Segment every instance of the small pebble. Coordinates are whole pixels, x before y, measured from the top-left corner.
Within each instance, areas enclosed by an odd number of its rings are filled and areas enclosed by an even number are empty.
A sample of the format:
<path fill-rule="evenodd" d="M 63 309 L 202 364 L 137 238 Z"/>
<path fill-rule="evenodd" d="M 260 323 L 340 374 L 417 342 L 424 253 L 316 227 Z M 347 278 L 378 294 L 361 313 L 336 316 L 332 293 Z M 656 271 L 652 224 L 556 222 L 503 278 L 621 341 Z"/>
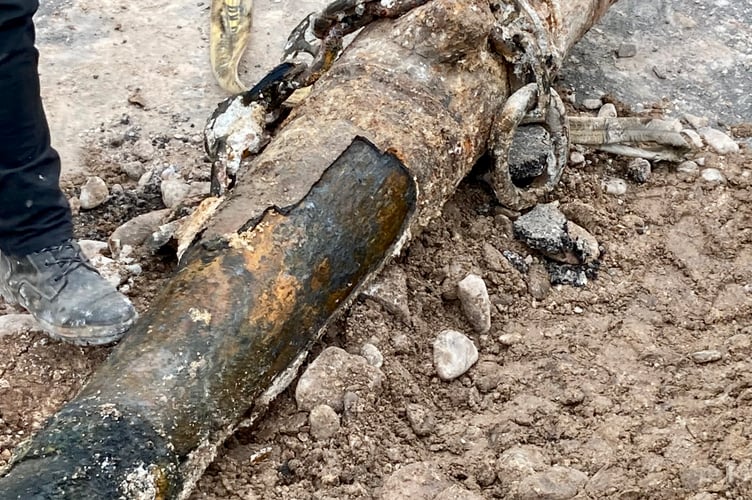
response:
<path fill-rule="evenodd" d="M 470 274 L 457 284 L 457 295 L 465 314 L 474 330 L 479 333 L 486 333 L 490 330 L 491 324 L 491 304 L 487 288 L 485 283 L 481 277 L 473 274 Z"/>
<path fill-rule="evenodd" d="M 459 332 L 452 330 L 443 330 L 436 338 L 433 343 L 433 355 L 434 365 L 440 378 L 444 380 L 452 380 L 466 373 L 478 359 L 478 352 L 473 342 L 466 336 Z"/>
<path fill-rule="evenodd" d="M 703 127 L 698 130 L 698 132 L 703 139 L 708 145 L 712 149 L 717 153 L 723 155 L 737 153 L 739 152 L 739 145 L 730 137 L 722 131 L 708 127 Z"/>
<path fill-rule="evenodd" d="M 681 163 L 677 166 L 677 172 L 689 174 L 694 174 L 696 175 L 699 171 L 699 167 L 697 163 L 693 161 L 689 160 Z"/>
<path fill-rule="evenodd" d="M 725 183 L 726 180 L 723 174 L 718 169 L 712 168 L 706 168 L 702 170 L 701 177 L 706 181 L 712 183 L 716 183 L 720 184 Z"/>
<path fill-rule="evenodd" d="M 634 181 L 642 184 L 648 181 L 652 172 L 652 167 L 649 161 L 643 158 L 635 158 L 628 163 L 627 170 L 628 176 L 634 180 Z"/>
<path fill-rule="evenodd" d="M 614 178 L 606 181 L 604 188 L 606 193 L 616 196 L 620 196 L 624 195 L 627 191 L 627 183 L 622 179 Z"/>
<path fill-rule="evenodd" d="M 361 354 L 371 366 L 373 366 L 380 369 L 383 365 L 383 356 L 379 349 L 374 345 L 370 343 L 365 343 L 361 349 Z"/>
<path fill-rule="evenodd" d="M 704 350 L 702 351 L 698 351 L 691 354 L 691 357 L 694 362 L 698 364 L 704 364 L 719 361 L 722 357 L 722 352 L 715 350 Z"/>
<path fill-rule="evenodd" d="M 94 176 L 88 178 L 85 184 L 81 188 L 81 192 L 79 198 L 81 209 L 87 210 L 95 208 L 103 204 L 109 198 L 109 191 L 105 181 L 100 177 Z"/>
<path fill-rule="evenodd" d="M 580 152 L 576 151 L 572 151 L 570 155 L 570 163 L 573 165 L 579 165 L 585 163 L 586 160 L 584 155 Z"/>
<path fill-rule="evenodd" d="M 637 53 L 637 46 L 632 43 L 621 43 L 617 50 L 617 58 L 628 58 L 635 57 Z"/>
<path fill-rule="evenodd" d="M 584 99 L 582 103 L 583 107 L 588 110 L 594 111 L 599 109 L 603 106 L 603 102 L 599 99 L 593 99 L 595 98 L 591 99 Z"/>
<path fill-rule="evenodd" d="M 499 342 L 503 345 L 509 347 L 520 343 L 523 339 L 522 335 L 514 333 L 516 334 L 504 334 L 499 337 Z"/>
<path fill-rule="evenodd" d="M 340 429 L 340 418 L 333 408 L 325 404 L 321 404 L 313 408 L 309 415 L 310 434 L 317 440 L 327 440 L 334 436 Z"/>
<path fill-rule="evenodd" d="M 701 137 L 695 130 L 689 129 L 684 129 L 680 131 L 685 138 L 689 140 L 691 146 L 696 149 L 701 149 L 704 147 L 704 143 Z"/>
<path fill-rule="evenodd" d="M 683 118 L 690 126 L 696 130 L 709 126 L 709 119 L 706 117 L 700 117 L 695 115 L 689 114 L 684 114 Z"/>
<path fill-rule="evenodd" d="M 421 405 L 417 404 L 408 404 L 406 408 L 406 415 L 411 427 L 417 436 L 422 437 L 427 436 L 434 432 L 436 425 L 436 421 L 433 412 Z"/>
<path fill-rule="evenodd" d="M 605 118 L 617 118 L 617 111 L 615 105 L 612 103 L 606 103 L 599 109 L 598 113 L 598 117 Z"/>
<path fill-rule="evenodd" d="M 139 161 L 143 162 L 147 162 L 153 159 L 156 153 L 156 149 L 152 144 L 150 140 L 144 139 L 139 139 L 134 145 L 132 151 L 135 156 Z"/>

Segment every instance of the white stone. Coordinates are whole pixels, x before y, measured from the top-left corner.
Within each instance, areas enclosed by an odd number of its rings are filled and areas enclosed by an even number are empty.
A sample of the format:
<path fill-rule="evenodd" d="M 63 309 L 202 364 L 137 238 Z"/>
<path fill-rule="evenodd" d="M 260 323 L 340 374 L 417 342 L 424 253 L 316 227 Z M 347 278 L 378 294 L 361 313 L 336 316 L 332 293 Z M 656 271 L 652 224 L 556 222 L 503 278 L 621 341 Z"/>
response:
<path fill-rule="evenodd" d="M 701 177 L 706 181 L 712 183 L 718 183 L 720 184 L 725 183 L 726 180 L 723 174 L 718 169 L 712 168 L 706 168 L 702 170 Z"/>
<path fill-rule="evenodd" d="M 683 117 L 686 122 L 692 127 L 696 130 L 702 128 L 707 127 L 709 123 L 709 119 L 706 117 L 700 117 L 690 114 L 685 114 Z"/>
<path fill-rule="evenodd" d="M 623 179 L 616 178 L 608 180 L 605 184 L 604 187 L 606 193 L 611 195 L 618 196 L 624 195 L 627 191 L 627 183 Z"/>
<path fill-rule="evenodd" d="M 361 349 L 361 356 L 363 356 L 370 365 L 380 369 L 383 365 L 383 356 L 379 349 L 374 345 L 370 343 L 365 343 Z"/>
<path fill-rule="evenodd" d="M 576 151 L 572 151 L 570 154 L 570 163 L 573 165 L 579 165 L 585 163 L 586 160 L 584 155 L 580 152 Z"/>
<path fill-rule="evenodd" d="M 79 240 L 78 243 L 83 253 L 86 258 L 91 259 L 95 256 L 99 255 L 103 255 L 109 248 L 107 242 L 92 240 Z"/>
<path fill-rule="evenodd" d="M 190 191 L 190 187 L 188 183 L 177 177 L 171 177 L 161 181 L 160 188 L 164 205 L 168 208 L 173 208 L 184 199 L 187 197 Z"/>
<path fill-rule="evenodd" d="M 436 338 L 433 343 L 433 353 L 434 365 L 439 376 L 444 380 L 452 380 L 466 373 L 478 360 L 478 352 L 473 342 L 466 336 L 459 332 L 452 330 L 443 330 Z"/>
<path fill-rule="evenodd" d="M 603 103 L 600 99 L 596 99 L 593 98 L 589 99 L 584 99 L 582 103 L 583 107 L 584 107 L 589 110 L 594 111 L 599 109 L 602 107 Z"/>
<path fill-rule="evenodd" d="M 700 135 L 708 145 L 712 149 L 720 155 L 739 153 L 739 145 L 730 137 L 722 131 L 708 127 L 704 127 L 698 130 Z"/>
<path fill-rule="evenodd" d="M 479 333 L 486 333 L 490 330 L 491 324 L 491 305 L 487 288 L 483 279 L 479 276 L 470 274 L 459 282 L 457 288 L 457 295 L 465 314 L 474 330 Z"/>
<path fill-rule="evenodd" d="M 700 149 L 704 147 L 704 143 L 701 137 L 695 130 L 689 129 L 684 129 L 680 132 L 685 136 L 685 138 L 689 140 L 692 147 L 696 149 Z"/>
<path fill-rule="evenodd" d="M 699 166 L 695 161 L 690 160 L 680 163 L 677 167 L 677 172 L 696 175 L 699 171 Z"/>
<path fill-rule="evenodd" d="M 606 103 L 599 109 L 598 113 L 598 117 L 607 118 L 617 118 L 617 111 L 615 105 L 612 103 Z"/>
<path fill-rule="evenodd" d="M 88 178 L 85 184 L 81 188 L 81 192 L 79 197 L 81 209 L 87 210 L 95 208 L 103 204 L 109 198 L 109 191 L 105 182 L 101 177 L 93 176 Z"/>

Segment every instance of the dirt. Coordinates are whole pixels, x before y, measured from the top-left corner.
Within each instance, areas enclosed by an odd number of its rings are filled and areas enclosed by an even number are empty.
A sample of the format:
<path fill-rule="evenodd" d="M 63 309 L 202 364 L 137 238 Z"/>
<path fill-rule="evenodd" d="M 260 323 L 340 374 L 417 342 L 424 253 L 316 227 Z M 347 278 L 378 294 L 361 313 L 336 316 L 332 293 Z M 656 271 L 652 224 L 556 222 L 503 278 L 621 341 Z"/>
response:
<path fill-rule="evenodd" d="M 541 261 L 512 236 L 514 214 L 496 204 L 483 183 L 473 176 L 464 181 L 441 214 L 381 275 L 387 277 L 398 271 L 406 274 L 409 317 L 398 314 L 363 296 L 328 329 L 309 359 L 332 344 L 358 355 L 364 342 L 375 344 L 384 356 L 384 385 L 343 415 L 340 430 L 330 439 L 318 441 L 311 436 L 307 413 L 296 410 L 293 385 L 278 398 L 256 428 L 240 430 L 228 441 L 190 499 L 234 499 L 379 498 L 389 475 L 408 464 L 427 461 L 447 480 L 486 498 L 535 498 L 505 466 L 504 453 L 518 445 L 541 453 L 547 465 L 574 468 L 588 477 L 577 498 L 752 498 L 752 388 L 752 151 L 744 146 L 740 154 L 724 157 L 705 151 L 698 156 L 725 175 L 725 183 L 710 183 L 671 164 L 657 164 L 647 184 L 629 183 L 625 196 L 606 195 L 602 182 L 613 177 L 625 177 L 625 159 L 587 151 L 585 164 L 570 165 L 549 201 L 558 200 L 565 215 L 594 235 L 606 251 L 597 277 L 583 287 L 547 286 L 534 271 L 525 276 L 495 251 L 511 250 L 532 258 L 534 270 Z M 167 112 L 146 110 L 123 99 L 97 122 L 90 121 L 76 142 L 82 168 L 68 173 L 64 186 L 72 197 L 85 175 L 96 174 L 122 186 L 102 209 L 76 215 L 78 236 L 103 241 L 117 224 L 160 205 L 153 190 L 138 188 L 117 166 L 131 161 L 181 168 L 199 180 L 209 173 L 198 135 L 203 111 L 209 112 L 218 94 L 206 68 L 189 72 L 207 91 L 190 96 L 202 103 L 181 116 L 185 98 L 161 93 L 157 99 Z M 10 458 L 11 451 L 79 390 L 107 354 L 108 348 L 80 348 L 54 342 L 36 331 L 0 333 L 0 467 Z M 468 333 L 480 351 L 479 362 L 465 375 L 449 383 L 438 378 L 432 362 L 432 341 L 445 327 Z M 474 336 L 452 291 L 456 279 L 472 272 L 485 278 L 493 303 L 491 332 Z M 128 291 L 142 312 L 175 265 L 170 255 L 138 255 L 145 269 Z M 149 27 L 137 26 L 138 14 L 114 8 L 108 21 L 147 36 Z M 418 406 L 431 425 L 417 426 L 407 413 Z M 90 12 L 62 5 L 49 16 Z M 108 66 L 114 82 L 133 69 Z M 749 124 L 738 122 L 734 130 L 739 137 L 748 137 Z M 91 84 L 72 79 L 70 86 L 86 90 Z M 189 15 L 207 15 L 201 2 Z M 48 93 L 51 98 L 67 94 L 58 88 Z M 0 313 L 21 312 L 5 305 Z M 144 140 L 153 147 L 144 158 Z"/>

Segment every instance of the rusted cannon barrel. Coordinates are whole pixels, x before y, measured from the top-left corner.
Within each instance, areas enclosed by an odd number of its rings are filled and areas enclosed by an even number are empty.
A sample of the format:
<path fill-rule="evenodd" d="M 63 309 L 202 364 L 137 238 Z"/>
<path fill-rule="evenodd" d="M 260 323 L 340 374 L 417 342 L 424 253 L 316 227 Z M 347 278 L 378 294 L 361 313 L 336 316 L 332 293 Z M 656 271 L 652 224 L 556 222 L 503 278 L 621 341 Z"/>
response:
<path fill-rule="evenodd" d="M 250 410 L 261 412 L 268 401 L 286 387 L 323 327 L 410 237 L 435 215 L 486 148 L 494 119 L 510 92 L 508 82 L 513 68 L 489 49 L 488 39 L 496 21 L 489 2 L 478 0 L 433 0 L 395 21 L 378 23 L 366 29 L 315 87 L 313 93 L 293 114 L 212 217 L 205 232 L 184 257 L 182 265 L 150 308 L 77 396 L 48 421 L 42 430 L 19 449 L 0 485 L 0 497 L 10 499 L 185 498 L 222 443 Z M 558 51 L 564 54 L 615 0 L 532 1 Z"/>

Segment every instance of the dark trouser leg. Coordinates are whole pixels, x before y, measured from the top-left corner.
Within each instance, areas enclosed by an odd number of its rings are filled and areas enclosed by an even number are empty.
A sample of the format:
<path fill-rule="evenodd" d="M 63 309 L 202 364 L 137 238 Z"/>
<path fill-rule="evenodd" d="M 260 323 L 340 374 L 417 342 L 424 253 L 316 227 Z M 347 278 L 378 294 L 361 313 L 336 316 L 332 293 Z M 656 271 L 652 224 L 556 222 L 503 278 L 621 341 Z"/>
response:
<path fill-rule="evenodd" d="M 70 210 L 66 199 L 59 187 L 60 162 L 57 152 L 50 146 L 50 135 L 39 92 L 39 80 L 37 67 L 38 53 L 34 46 L 35 36 L 32 17 L 38 6 L 38 0 L 0 0 L 0 252 L 20 257 L 60 243 L 72 237 L 72 226 Z"/>

